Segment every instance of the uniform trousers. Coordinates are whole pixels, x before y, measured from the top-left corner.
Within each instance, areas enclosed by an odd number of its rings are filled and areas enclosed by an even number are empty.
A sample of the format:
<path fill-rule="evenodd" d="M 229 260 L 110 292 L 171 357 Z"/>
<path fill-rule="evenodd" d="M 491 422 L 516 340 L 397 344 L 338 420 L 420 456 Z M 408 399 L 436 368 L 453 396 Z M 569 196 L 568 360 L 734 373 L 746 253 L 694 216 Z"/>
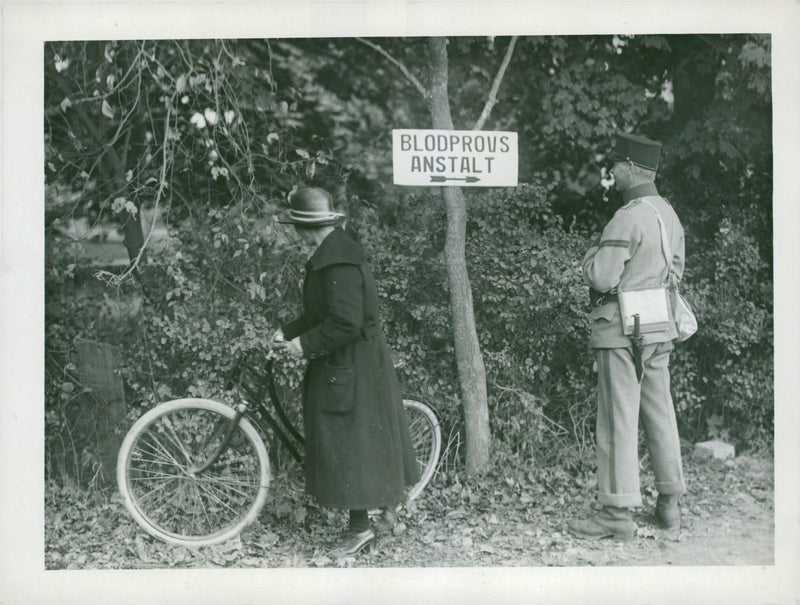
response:
<path fill-rule="evenodd" d="M 623 507 L 636 507 L 642 504 L 639 474 L 638 441 L 640 416 L 655 477 L 655 485 L 659 494 L 672 495 L 684 493 L 685 488 L 676 418 L 670 391 L 669 356 L 673 346 L 671 342 L 644 345 L 643 349 L 644 374 L 640 385 L 636 378 L 632 348 L 595 349 L 598 374 L 598 410 L 596 430 L 598 475 L 598 503 L 604 506 Z"/>

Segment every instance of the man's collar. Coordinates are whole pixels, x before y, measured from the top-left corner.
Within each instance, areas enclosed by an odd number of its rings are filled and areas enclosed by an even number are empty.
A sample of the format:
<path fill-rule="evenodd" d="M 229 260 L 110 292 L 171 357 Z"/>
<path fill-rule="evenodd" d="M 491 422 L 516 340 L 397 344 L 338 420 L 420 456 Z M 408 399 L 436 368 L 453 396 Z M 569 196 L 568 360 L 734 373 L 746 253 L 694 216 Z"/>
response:
<path fill-rule="evenodd" d="M 653 182 L 649 182 L 647 183 L 643 183 L 632 187 L 622 192 L 623 202 L 626 204 L 635 199 L 646 196 L 659 195 Z"/>

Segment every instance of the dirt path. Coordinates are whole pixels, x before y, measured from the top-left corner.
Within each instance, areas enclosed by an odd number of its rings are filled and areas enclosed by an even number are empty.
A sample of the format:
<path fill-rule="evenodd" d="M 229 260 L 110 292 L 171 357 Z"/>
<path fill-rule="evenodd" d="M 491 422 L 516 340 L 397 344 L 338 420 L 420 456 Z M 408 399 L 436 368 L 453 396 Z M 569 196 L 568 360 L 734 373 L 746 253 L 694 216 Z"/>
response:
<path fill-rule="evenodd" d="M 623 545 L 604 564 L 613 565 L 772 565 L 774 561 L 774 513 L 773 464 L 769 460 L 742 457 L 727 463 L 712 461 L 689 464 L 687 470 L 688 492 L 682 501 L 682 528 L 676 532 L 666 532 L 656 529 L 646 514 L 637 514 L 638 536 L 632 543 Z"/>
<path fill-rule="evenodd" d="M 683 498 L 681 507 L 683 520 L 681 530 L 669 532 L 657 529 L 650 519 L 655 498 L 655 491 L 646 496 L 645 506 L 636 514 L 637 536 L 627 543 L 607 540 L 593 542 L 574 538 L 565 531 L 566 520 L 572 516 L 591 515 L 591 506 L 576 492 L 543 507 L 531 507 L 525 513 L 501 520 L 500 511 L 477 518 L 463 518 L 460 524 L 422 522 L 419 532 L 429 548 L 418 549 L 406 541 L 407 548 L 415 551 L 414 558 L 427 564 L 448 566 L 475 565 L 530 566 L 613 566 L 772 565 L 774 561 L 774 512 L 773 465 L 770 459 L 742 457 L 727 462 L 689 459 L 686 465 L 688 492 Z M 440 554 L 432 557 L 430 546 Z"/>
<path fill-rule="evenodd" d="M 645 506 L 637 514 L 637 537 L 627 542 L 607 541 L 589 542 L 573 538 L 564 530 L 569 517 L 592 514 L 592 497 L 588 479 L 564 479 L 557 490 L 524 479 L 521 473 L 510 475 L 497 472 L 474 485 L 440 481 L 433 484 L 425 498 L 402 517 L 393 534 L 383 537 L 372 552 L 341 562 L 332 561 L 325 553 L 344 523 L 341 513 L 301 505 L 293 507 L 282 503 L 280 493 L 266 506 L 259 523 L 229 543 L 194 550 L 166 545 L 147 536 L 130 520 L 117 495 L 92 498 L 73 490 L 52 490 L 46 500 L 45 564 L 48 569 L 186 568 L 203 567 L 346 567 L 612 566 L 772 565 L 774 561 L 774 477 L 772 459 L 743 456 L 726 462 L 689 458 L 684 461 L 689 491 L 682 500 L 683 527 L 677 532 L 659 532 L 649 519 L 655 496 L 644 471 Z"/>

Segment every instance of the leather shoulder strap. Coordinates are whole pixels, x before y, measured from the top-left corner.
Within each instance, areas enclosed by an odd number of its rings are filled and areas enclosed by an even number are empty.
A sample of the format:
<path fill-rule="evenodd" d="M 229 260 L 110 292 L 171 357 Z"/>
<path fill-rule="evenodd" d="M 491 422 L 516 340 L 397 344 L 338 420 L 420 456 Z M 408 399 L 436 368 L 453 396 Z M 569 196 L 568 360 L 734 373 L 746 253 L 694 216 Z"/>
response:
<path fill-rule="evenodd" d="M 662 249 L 669 271 L 669 276 L 671 276 L 673 271 L 671 248 L 664 224 L 661 216 L 655 206 L 646 199 L 642 199 L 642 202 L 648 205 L 655 213 L 660 228 Z"/>

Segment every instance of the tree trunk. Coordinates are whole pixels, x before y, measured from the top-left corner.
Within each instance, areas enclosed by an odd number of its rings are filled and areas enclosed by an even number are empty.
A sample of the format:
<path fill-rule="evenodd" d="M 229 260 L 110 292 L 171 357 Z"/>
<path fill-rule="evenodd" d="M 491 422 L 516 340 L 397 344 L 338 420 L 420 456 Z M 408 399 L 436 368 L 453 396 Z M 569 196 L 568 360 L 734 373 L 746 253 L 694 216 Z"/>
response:
<path fill-rule="evenodd" d="M 144 244 L 144 238 L 141 217 L 141 208 L 134 217 L 126 212 L 127 216 L 122 225 L 124 237 L 124 244 L 128 253 L 129 261 L 133 262 L 138 255 Z M 139 262 L 139 267 L 143 266 L 146 262 L 145 254 L 143 254 Z"/>
<path fill-rule="evenodd" d="M 141 214 L 141 209 L 137 204 L 137 210 L 135 214 L 129 213 L 127 209 L 123 210 L 120 218 L 123 235 L 123 242 L 126 248 L 130 263 L 134 262 L 144 246 L 144 238 Z M 109 158 L 105 165 L 109 166 L 109 171 L 112 175 L 110 181 L 115 190 L 124 190 L 125 181 L 123 160 L 115 153 L 109 153 Z M 144 266 L 146 259 L 143 252 L 139 262 L 139 267 Z M 98 176 L 98 189 L 102 191 L 103 180 Z"/>
<path fill-rule="evenodd" d="M 125 164 L 127 160 L 127 152 L 130 142 L 130 129 L 127 134 L 123 146 L 123 157 L 121 157 L 113 145 L 109 145 L 105 142 L 106 136 L 103 126 L 103 116 L 99 102 L 97 108 L 97 117 L 90 116 L 82 105 L 75 105 L 75 111 L 80 121 L 86 129 L 89 137 L 97 142 L 97 152 L 101 160 L 98 166 L 97 178 L 98 194 L 98 204 L 103 200 L 104 187 L 108 181 L 110 190 L 125 190 Z M 135 260 L 144 244 L 144 238 L 141 219 L 141 209 L 137 206 L 138 212 L 133 216 L 126 212 L 127 216 L 122 223 L 124 242 L 131 263 Z M 65 79 L 59 78 L 55 81 L 65 97 L 69 98 L 74 94 L 73 90 L 67 86 Z M 101 62 L 99 45 L 95 53 L 93 62 Z M 87 52 L 96 47 L 90 43 L 87 47 Z M 143 254 L 140 264 L 144 263 L 145 259 Z M 98 207 L 98 212 L 102 209 Z"/>
<path fill-rule="evenodd" d="M 464 409 L 466 440 L 466 472 L 471 475 L 479 473 L 488 465 L 491 441 L 487 397 L 485 370 L 476 330 L 471 289 L 465 258 L 466 225 L 467 215 L 465 199 L 461 187 L 442 187 L 447 217 L 445 257 L 449 283 L 456 360 Z M 431 79 L 429 105 L 434 129 L 453 129 L 448 93 L 448 66 L 446 38 L 431 38 L 428 43 L 430 55 Z"/>

